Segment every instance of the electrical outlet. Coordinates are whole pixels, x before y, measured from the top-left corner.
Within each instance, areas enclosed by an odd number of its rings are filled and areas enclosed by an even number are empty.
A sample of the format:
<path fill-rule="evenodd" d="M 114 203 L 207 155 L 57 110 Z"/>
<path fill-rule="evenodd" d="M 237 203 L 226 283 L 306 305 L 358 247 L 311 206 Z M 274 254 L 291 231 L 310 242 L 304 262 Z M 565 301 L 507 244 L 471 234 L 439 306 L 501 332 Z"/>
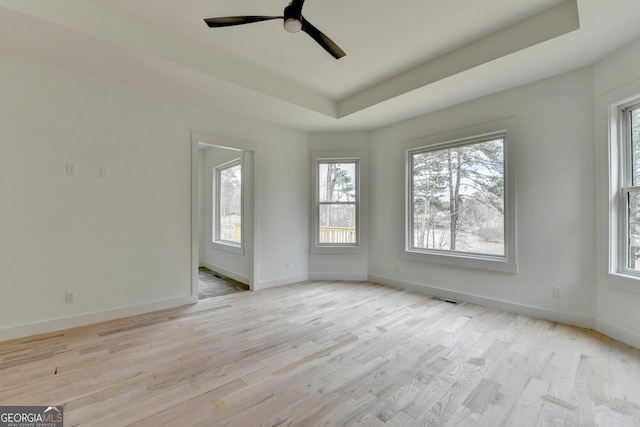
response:
<path fill-rule="evenodd" d="M 75 303 L 76 301 L 76 291 L 66 291 L 65 294 L 65 303 Z"/>
<path fill-rule="evenodd" d="M 558 286 L 555 286 L 553 289 L 553 297 L 556 298 L 563 298 L 564 294 L 563 293 L 563 288 Z"/>
<path fill-rule="evenodd" d="M 286 261 L 285 264 L 285 268 L 286 270 L 290 270 L 291 266 L 291 261 Z"/>

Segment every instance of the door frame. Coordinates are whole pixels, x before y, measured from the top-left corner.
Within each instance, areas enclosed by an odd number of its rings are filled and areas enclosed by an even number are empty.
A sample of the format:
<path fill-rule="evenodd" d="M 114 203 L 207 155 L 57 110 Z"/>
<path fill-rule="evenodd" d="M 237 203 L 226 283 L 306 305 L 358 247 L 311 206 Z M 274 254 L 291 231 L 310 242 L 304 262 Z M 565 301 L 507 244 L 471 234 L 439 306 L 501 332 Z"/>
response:
<path fill-rule="evenodd" d="M 259 210 L 257 194 L 259 194 L 259 181 L 256 177 L 259 171 L 259 147 L 256 143 L 219 135 L 196 131 L 191 131 L 192 158 L 191 205 L 191 294 L 193 302 L 198 302 L 198 275 L 200 244 L 199 214 L 200 184 L 199 180 L 200 168 L 200 145 L 207 145 L 240 150 L 244 153 L 250 153 L 253 158 L 251 175 L 252 179 L 249 197 L 252 202 L 245 213 L 246 219 L 246 227 L 243 231 L 247 237 L 243 243 L 244 247 L 244 256 L 249 257 L 249 286 L 251 291 L 255 290 L 255 285 L 258 269 L 256 250 L 258 246 Z"/>

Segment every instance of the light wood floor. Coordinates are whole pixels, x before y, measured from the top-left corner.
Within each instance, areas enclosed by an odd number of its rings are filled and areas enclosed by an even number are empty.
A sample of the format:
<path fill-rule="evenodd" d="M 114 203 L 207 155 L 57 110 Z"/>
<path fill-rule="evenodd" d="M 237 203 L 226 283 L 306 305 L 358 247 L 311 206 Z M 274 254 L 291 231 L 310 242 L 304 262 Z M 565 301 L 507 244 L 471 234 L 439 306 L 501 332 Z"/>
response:
<path fill-rule="evenodd" d="M 249 290 L 249 286 L 204 267 L 199 267 L 198 275 L 199 289 L 199 298 L 200 300 Z"/>
<path fill-rule="evenodd" d="M 65 405 L 65 425 L 139 426 L 357 426 L 640 426 L 640 351 L 591 331 L 467 304 L 453 305 L 425 295 L 368 283 L 332 282 L 310 282 L 263 291 L 239 293 L 205 300 L 198 304 L 38 337 L 0 343 L 0 405 Z"/>

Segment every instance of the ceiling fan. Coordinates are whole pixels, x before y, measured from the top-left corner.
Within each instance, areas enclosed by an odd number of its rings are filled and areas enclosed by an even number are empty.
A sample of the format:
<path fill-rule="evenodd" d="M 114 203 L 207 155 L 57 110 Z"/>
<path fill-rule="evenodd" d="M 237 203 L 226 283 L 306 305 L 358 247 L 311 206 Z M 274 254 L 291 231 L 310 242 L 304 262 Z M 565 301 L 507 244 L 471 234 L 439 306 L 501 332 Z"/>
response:
<path fill-rule="evenodd" d="M 341 48 L 328 37 L 305 19 L 302 15 L 302 8 L 305 0 L 291 0 L 289 4 L 284 10 L 283 16 L 242 16 L 211 18 L 205 19 L 205 23 L 211 28 L 222 27 L 246 24 L 276 19 L 284 19 L 284 27 L 287 32 L 294 33 L 298 32 L 302 30 L 317 42 L 322 47 L 335 58 L 339 59 L 347 55 Z"/>

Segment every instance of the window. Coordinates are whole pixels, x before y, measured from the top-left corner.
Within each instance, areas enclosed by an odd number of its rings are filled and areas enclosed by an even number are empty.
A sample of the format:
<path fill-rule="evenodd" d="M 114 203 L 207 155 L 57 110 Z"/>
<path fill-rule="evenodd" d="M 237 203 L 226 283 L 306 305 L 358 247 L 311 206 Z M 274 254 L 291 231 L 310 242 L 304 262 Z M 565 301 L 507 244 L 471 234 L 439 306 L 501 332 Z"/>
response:
<path fill-rule="evenodd" d="M 315 214 L 315 247 L 346 247 L 359 245 L 359 159 L 324 159 L 318 158 L 314 160 Z"/>
<path fill-rule="evenodd" d="M 230 244 L 239 247 L 242 243 L 242 164 L 240 158 L 224 165 L 215 168 L 215 196 L 214 241 L 218 243 Z"/>
<path fill-rule="evenodd" d="M 508 169 L 508 158 L 514 154 L 507 144 L 507 130 L 490 133 L 481 133 L 477 136 L 459 138 L 443 142 L 438 138 L 430 138 L 414 143 L 407 152 L 407 209 L 405 255 L 411 259 L 509 272 L 518 272 L 515 260 L 515 190 L 513 176 Z"/>
<path fill-rule="evenodd" d="M 620 120 L 619 128 L 620 148 L 621 157 L 620 178 L 621 185 L 620 194 L 620 218 L 622 223 L 620 229 L 622 235 L 620 247 L 620 269 L 623 273 L 640 276 L 640 103 L 621 107 L 619 116 Z"/>

